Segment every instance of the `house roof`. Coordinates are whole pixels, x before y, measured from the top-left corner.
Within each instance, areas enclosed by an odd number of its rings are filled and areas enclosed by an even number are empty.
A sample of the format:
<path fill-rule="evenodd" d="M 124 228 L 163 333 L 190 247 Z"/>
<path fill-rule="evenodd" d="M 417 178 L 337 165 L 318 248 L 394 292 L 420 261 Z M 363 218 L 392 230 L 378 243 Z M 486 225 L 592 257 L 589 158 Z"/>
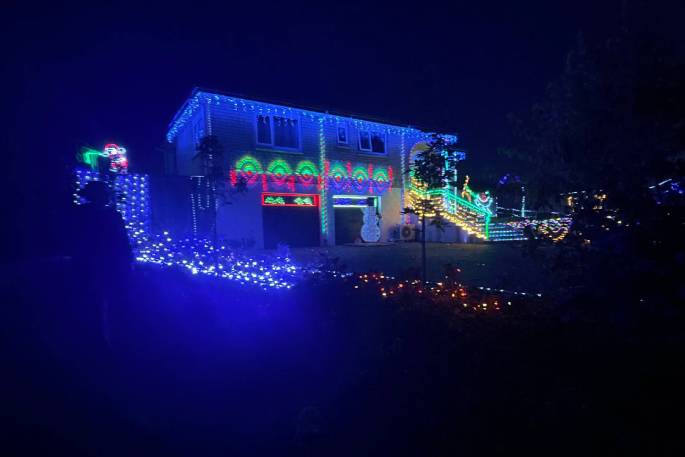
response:
<path fill-rule="evenodd" d="M 202 102 L 212 105 L 225 105 L 232 106 L 235 110 L 250 111 L 257 113 L 289 115 L 297 114 L 323 122 L 338 123 L 344 121 L 390 133 L 402 133 L 414 136 L 426 136 L 432 133 L 409 126 L 403 126 L 367 116 L 358 116 L 350 114 L 344 114 L 291 105 L 287 103 L 249 99 L 225 93 L 219 91 L 200 88 L 195 88 L 189 97 L 179 109 L 169 125 L 166 137 L 168 142 L 172 142 L 178 133 L 201 105 Z M 444 135 L 456 141 L 457 135 Z"/>

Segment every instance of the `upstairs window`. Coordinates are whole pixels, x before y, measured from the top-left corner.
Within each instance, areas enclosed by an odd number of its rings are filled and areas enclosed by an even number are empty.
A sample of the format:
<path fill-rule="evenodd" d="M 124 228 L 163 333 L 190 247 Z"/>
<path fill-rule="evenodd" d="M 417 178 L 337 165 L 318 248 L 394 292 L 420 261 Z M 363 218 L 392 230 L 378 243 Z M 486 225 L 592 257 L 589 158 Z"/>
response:
<path fill-rule="evenodd" d="M 385 153 L 385 136 L 383 133 L 370 131 L 366 130 L 359 130 L 359 146 L 360 150 L 368 152 L 379 153 Z"/>
<path fill-rule="evenodd" d="M 299 148 L 299 124 L 297 120 L 283 117 L 273 116 L 274 146 L 290 148 Z"/>
<path fill-rule="evenodd" d="M 370 135 L 368 131 L 361 131 L 360 129 L 359 134 L 359 148 L 364 151 L 371 151 L 371 146 Z"/>
<path fill-rule="evenodd" d="M 343 124 L 337 126 L 337 140 L 338 144 L 343 145 L 347 145 L 349 144 L 348 137 L 347 125 Z"/>
<path fill-rule="evenodd" d="M 298 149 L 300 145 L 300 139 L 299 120 L 280 116 L 258 115 L 256 120 L 257 140 L 258 144 L 291 149 Z"/>
<path fill-rule="evenodd" d="M 257 143 L 269 145 L 272 144 L 271 137 L 271 117 L 267 116 L 257 115 Z"/>
<path fill-rule="evenodd" d="M 371 135 L 371 151 L 375 153 L 385 153 L 385 135 L 380 133 L 372 132 Z"/>

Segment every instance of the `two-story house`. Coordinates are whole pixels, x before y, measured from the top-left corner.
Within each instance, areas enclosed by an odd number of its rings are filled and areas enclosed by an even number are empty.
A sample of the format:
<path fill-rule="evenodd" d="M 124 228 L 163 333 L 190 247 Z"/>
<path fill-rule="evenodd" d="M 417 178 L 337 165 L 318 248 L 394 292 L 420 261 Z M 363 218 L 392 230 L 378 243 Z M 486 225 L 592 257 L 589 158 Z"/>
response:
<path fill-rule="evenodd" d="M 312 246 L 350 243 L 362 238 L 362 230 L 370 210 L 379 217 L 380 241 L 392 239 L 403 219 L 404 191 L 408 158 L 413 147 L 425 141 L 429 134 L 418 129 L 278 104 L 255 101 L 196 88 L 172 119 L 166 139 L 175 145 L 176 174 L 194 177 L 193 213 L 212 203 L 203 194 L 202 164 L 197 157 L 197 144 L 203 136 L 215 134 L 223 148 L 223 159 L 228 178 L 226 184 L 229 204 L 218 204 L 217 231 L 220 237 L 229 240 L 248 240 L 258 247 L 274 248 L 279 242 L 294 246 Z M 372 229 L 366 236 L 374 236 Z"/>

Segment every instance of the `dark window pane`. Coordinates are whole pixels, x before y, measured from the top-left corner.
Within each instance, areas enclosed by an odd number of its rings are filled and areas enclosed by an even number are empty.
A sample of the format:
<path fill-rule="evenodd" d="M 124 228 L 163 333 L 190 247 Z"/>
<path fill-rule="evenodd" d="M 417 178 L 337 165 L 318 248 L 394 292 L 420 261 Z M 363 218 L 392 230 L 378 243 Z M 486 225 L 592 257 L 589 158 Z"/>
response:
<path fill-rule="evenodd" d="M 385 153 L 385 139 L 383 134 L 377 133 L 371 133 L 371 148 L 372 152 L 381 153 Z"/>
<path fill-rule="evenodd" d="M 271 128 L 269 116 L 257 115 L 257 142 L 261 144 L 271 144 Z"/>
<path fill-rule="evenodd" d="M 338 142 L 342 144 L 347 144 L 347 129 L 344 127 L 338 127 Z"/>
<path fill-rule="evenodd" d="M 371 149 L 371 145 L 369 132 L 365 131 L 361 131 L 359 132 L 360 144 L 360 149 L 364 150 L 368 150 L 367 151 Z"/>
<path fill-rule="evenodd" d="M 299 134 L 298 121 L 294 119 L 290 119 L 282 117 L 274 116 L 274 145 L 277 146 L 291 148 L 299 148 Z"/>

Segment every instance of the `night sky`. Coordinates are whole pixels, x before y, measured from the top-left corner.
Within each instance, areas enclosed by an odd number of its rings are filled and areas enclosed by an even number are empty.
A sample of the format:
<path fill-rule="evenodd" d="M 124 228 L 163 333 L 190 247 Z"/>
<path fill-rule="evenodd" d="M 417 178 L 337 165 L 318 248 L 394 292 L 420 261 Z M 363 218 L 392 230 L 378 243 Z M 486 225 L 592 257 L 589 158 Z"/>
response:
<path fill-rule="evenodd" d="M 458 134 L 471 159 L 484 167 L 496 162 L 496 149 L 508 139 L 507 113 L 523 110 L 542 95 L 546 84 L 561 73 L 565 55 L 581 30 L 590 38 L 604 36 L 620 22 L 620 0 L 594 1 L 577 0 L 560 2 L 539 1 L 455 2 L 449 11 L 442 6 L 386 7 L 321 2 L 319 7 L 302 6 L 294 2 L 256 2 L 253 10 L 227 2 L 205 7 L 195 2 L 155 7 L 145 5 L 104 7 L 95 2 L 80 8 L 23 4 L 8 8 L 11 23 L 4 30 L 7 99 L 18 107 L 9 111 L 9 134 L 2 138 L 11 154 L 14 180 L 21 181 L 30 167 L 41 172 L 25 197 L 48 202 L 61 196 L 51 188 L 52 180 L 66 174 L 75 154 L 83 144 L 99 147 L 110 140 L 127 146 L 133 170 L 155 172 L 161 168 L 161 154 L 155 150 L 162 144 L 168 123 L 195 85 L 248 97 L 282 101 L 302 106 L 379 118 L 428 129 Z"/>

